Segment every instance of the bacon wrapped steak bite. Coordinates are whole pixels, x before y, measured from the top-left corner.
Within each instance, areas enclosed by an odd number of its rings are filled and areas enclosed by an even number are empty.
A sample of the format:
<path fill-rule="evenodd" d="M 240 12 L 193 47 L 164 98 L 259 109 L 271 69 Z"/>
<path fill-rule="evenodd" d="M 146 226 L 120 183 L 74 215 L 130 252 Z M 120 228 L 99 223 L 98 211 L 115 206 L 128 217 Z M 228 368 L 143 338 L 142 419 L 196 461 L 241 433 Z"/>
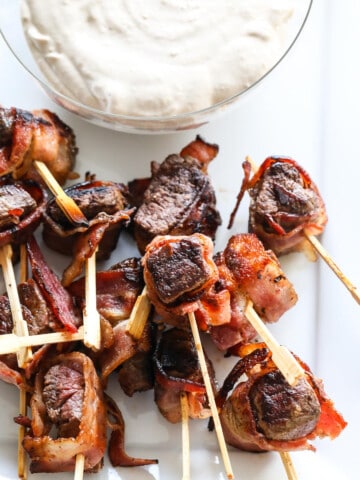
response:
<path fill-rule="evenodd" d="M 218 280 L 218 273 L 213 258 L 213 245 L 211 239 L 204 235 L 196 233 L 188 236 L 172 236 L 168 235 L 156 237 L 148 246 L 142 261 L 144 269 L 144 277 L 147 288 L 148 295 L 156 310 L 165 320 L 171 321 L 171 317 L 175 315 L 182 316 L 194 311 L 198 308 L 198 299 Z"/>
<path fill-rule="evenodd" d="M 192 336 L 190 332 L 186 330 L 176 328 L 172 328 L 161 333 L 158 339 L 154 356 L 155 372 L 155 382 L 154 386 L 155 400 L 160 412 L 169 422 L 174 423 L 181 422 L 182 417 L 181 410 L 180 396 L 182 391 L 186 393 L 189 410 L 189 416 L 192 418 L 208 418 L 211 414 L 208 403 L 205 386 L 199 364 L 198 356 Z M 214 388 L 215 390 L 215 373 L 211 362 L 207 356 L 205 356 L 208 370 Z"/>
<path fill-rule="evenodd" d="M 84 471 L 96 471 L 101 468 L 106 447 L 106 408 L 100 383 L 91 360 L 79 351 L 53 357 L 44 362 L 36 376 L 34 391 L 30 401 L 31 415 L 31 422 L 23 441 L 23 445 L 31 460 L 30 471 L 34 473 L 68 472 L 74 470 L 77 454 L 83 454 L 85 458 Z M 18 423 L 24 423 L 23 419 L 19 418 Z"/>
<path fill-rule="evenodd" d="M 231 237 L 228 242 L 224 251 L 224 261 L 234 280 L 238 286 L 254 304 L 254 308 L 264 321 L 272 323 L 277 321 L 283 314 L 297 302 L 297 295 L 292 285 L 285 275 L 281 268 L 279 261 L 271 250 L 265 250 L 263 245 L 254 234 L 239 234 Z"/>
<path fill-rule="evenodd" d="M 63 276 L 63 284 L 67 286 L 82 272 L 82 268 L 87 258 L 91 257 L 97 249 L 97 259 L 102 260 L 109 258 L 112 251 L 116 246 L 123 225 L 129 221 L 134 209 L 129 208 L 124 194 L 125 186 L 114 182 L 97 181 L 92 179 L 81 184 L 74 185 L 65 190 L 66 194 L 73 199 L 87 219 L 89 227 L 73 227 L 56 203 L 54 199 L 48 202 L 44 215 L 43 239 L 50 248 L 73 257 L 71 264 L 65 270 Z"/>
<path fill-rule="evenodd" d="M 57 115 L 47 110 L 38 110 L 31 112 L 15 108 L 6 109 L 0 107 L 0 176 L 12 174 L 14 178 L 20 178 L 26 174 L 37 177 L 34 171 L 30 172 L 33 159 L 44 162 L 58 182 L 63 185 L 67 179 L 74 176 L 72 171 L 78 149 L 75 142 L 75 136 L 71 128 L 61 121 Z"/>
<path fill-rule="evenodd" d="M 219 349 L 225 350 L 239 343 L 246 343 L 255 339 L 257 333 L 247 319 L 245 313 L 247 302 L 251 300 L 256 311 L 265 322 L 275 322 L 297 302 L 297 295 L 291 283 L 287 278 L 282 270 L 279 262 L 271 250 L 266 250 L 255 234 L 237 234 L 230 238 L 224 250 L 216 254 L 215 261 L 218 272 L 219 278 L 212 288 L 202 296 L 199 302 L 200 307 L 195 313 L 198 323 L 203 325 L 202 330 L 208 330 L 214 342 Z"/>
<path fill-rule="evenodd" d="M 30 237 L 27 243 L 27 248 L 33 277 L 17 286 L 23 318 L 27 324 L 30 335 L 42 334 L 57 331 L 76 331 L 81 321 L 79 313 L 73 305 L 71 297 L 61 284 L 59 280 L 46 263 L 34 238 Z M 15 353 L 0 356 L 0 379 L 8 383 L 12 383 L 18 386 L 24 387 L 23 376 L 30 378 L 41 360 L 53 346 L 45 345 L 39 348 L 35 348 L 33 358 L 22 372 L 19 368 Z M 3 294 L 0 298 L 0 335 L 13 333 L 14 324 L 9 299 Z M 58 351 L 72 348 L 70 343 L 55 347 Z"/>
<path fill-rule="evenodd" d="M 220 410 L 220 418 L 226 441 L 231 445 L 242 450 L 255 451 L 291 451 L 308 449 L 315 450 L 310 441 L 316 438 L 329 437 L 333 439 L 340 434 L 347 424 L 342 416 L 337 412 L 332 402 L 325 394 L 321 380 L 317 379 L 311 372 L 307 365 L 297 358 L 305 372 L 306 377 L 299 380 L 294 386 L 290 386 L 272 361 L 270 353 L 264 344 L 253 344 L 241 348 L 239 352 L 245 356 L 238 362 L 225 380 L 217 398 L 217 403 Z M 238 381 L 243 374 L 247 374 L 245 379 Z"/>
<path fill-rule="evenodd" d="M 95 354 L 91 351 L 91 356 L 101 373 L 101 378 L 104 384 L 111 373 L 120 367 L 119 381 L 125 393 L 131 396 L 136 392 L 152 388 L 153 383 L 151 363 L 150 358 L 153 350 L 152 329 L 150 322 L 146 324 L 143 334 L 139 339 L 134 339 L 127 331 L 128 320 L 138 297 L 144 288 L 143 271 L 139 258 L 132 257 L 119 262 L 106 271 L 100 271 L 96 273 L 96 298 L 97 308 L 101 316 L 102 344 L 99 352 Z M 83 277 L 71 283 L 68 289 L 79 308 L 83 309 L 85 304 L 85 278 Z"/>
<path fill-rule="evenodd" d="M 317 187 L 311 179 L 307 172 L 292 159 L 283 157 L 268 157 L 250 179 L 251 165 L 246 161 L 243 165 L 245 176 L 239 196 L 240 199 L 246 190 L 251 197 L 249 212 L 249 231 L 255 233 L 262 241 L 266 247 L 271 249 L 278 255 L 296 251 L 305 251 L 310 258 L 315 258 L 313 250 L 303 233 L 320 236 L 327 222 L 327 216 L 324 203 Z"/>
<path fill-rule="evenodd" d="M 160 165 L 154 162 L 152 164 L 152 176 L 148 187 L 143 179 L 141 185 L 147 187 L 144 192 L 142 201 L 134 217 L 133 228 L 135 238 L 140 252 L 144 253 L 147 244 L 158 235 L 189 235 L 195 233 L 202 233 L 214 239 L 217 228 L 221 222 L 220 215 L 216 207 L 216 197 L 207 172 L 208 163 L 217 155 L 217 147 L 206 143 L 198 137 L 195 141 L 183 149 L 180 155 L 174 154 L 167 157 Z M 139 203 L 139 186 L 137 182 L 132 182 L 129 186 L 138 205 Z"/>

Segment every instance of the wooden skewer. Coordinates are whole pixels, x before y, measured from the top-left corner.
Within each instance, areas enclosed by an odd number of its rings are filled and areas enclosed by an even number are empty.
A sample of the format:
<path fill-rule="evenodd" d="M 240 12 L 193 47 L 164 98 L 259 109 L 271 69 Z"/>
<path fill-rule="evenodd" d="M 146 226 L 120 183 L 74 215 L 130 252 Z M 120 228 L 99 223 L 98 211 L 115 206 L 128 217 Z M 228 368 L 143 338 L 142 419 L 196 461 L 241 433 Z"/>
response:
<path fill-rule="evenodd" d="M 189 437 L 190 439 L 189 432 L 189 417 L 187 396 L 185 392 L 181 392 L 180 397 L 181 408 L 182 418 L 182 465 L 183 469 L 182 476 L 182 480 L 190 480 L 190 444 Z"/>
<path fill-rule="evenodd" d="M 304 370 L 303 369 L 291 353 L 286 347 L 280 345 L 267 328 L 256 312 L 253 307 L 252 301 L 249 299 L 245 311 L 246 317 L 257 332 L 262 338 L 272 353 L 272 358 L 274 362 L 286 379 L 290 385 L 296 384 L 299 379 L 305 376 Z"/>
<path fill-rule="evenodd" d="M 82 480 L 83 478 L 84 468 L 85 462 L 85 458 L 83 454 L 79 453 L 76 457 L 75 467 L 74 474 L 74 480 Z"/>
<path fill-rule="evenodd" d="M 305 378 L 305 373 L 303 369 L 288 349 L 283 346 L 279 345 L 277 341 L 269 331 L 254 309 L 252 301 L 249 299 L 245 311 L 246 317 L 257 332 L 262 338 L 271 351 L 272 353 L 272 359 L 290 385 L 295 385 L 300 378 Z M 279 452 L 282 461 L 287 475 L 288 480 L 297 480 L 297 476 L 290 454 L 287 452 Z"/>
<path fill-rule="evenodd" d="M 290 455 L 288 452 L 280 452 L 280 456 L 286 472 L 288 480 L 298 480 L 298 477 L 294 466 Z"/>
<path fill-rule="evenodd" d="M 351 294 L 358 304 L 360 304 L 360 294 L 356 286 L 353 285 L 351 281 L 347 278 L 338 266 L 332 259 L 319 240 L 313 235 L 304 230 L 304 234 L 308 241 L 309 241 L 316 251 L 332 270 L 348 290 Z M 246 156 L 246 161 L 250 163 L 252 171 L 255 172 L 257 171 L 258 167 L 250 156 Z"/>
<path fill-rule="evenodd" d="M 356 286 L 353 285 L 350 281 L 343 273 L 337 265 L 332 259 L 325 249 L 319 241 L 314 235 L 310 235 L 308 232 L 304 231 L 305 236 L 315 249 L 317 252 L 342 282 L 351 294 L 358 304 L 360 304 L 360 294 Z"/>
<path fill-rule="evenodd" d="M 58 183 L 44 162 L 34 160 L 33 164 L 50 190 L 53 194 L 55 198 L 56 202 L 68 219 L 74 226 L 81 227 L 88 227 L 88 221 L 78 206 L 71 197 L 67 195 Z"/>
<path fill-rule="evenodd" d="M 27 480 L 27 458 L 22 444 L 25 434 L 25 427 L 20 424 L 18 432 L 18 478 L 21 480 Z M 20 390 L 20 398 L 19 411 L 20 415 L 27 416 L 27 394 L 23 387 Z"/>
<path fill-rule="evenodd" d="M 83 327 L 80 327 L 77 332 L 73 333 L 67 332 L 57 332 L 27 336 L 19 336 L 15 334 L 5 334 L 0 336 L 0 354 L 16 353 L 25 348 L 41 345 L 76 341 L 84 339 L 84 331 Z"/>
<path fill-rule="evenodd" d="M 25 434 L 25 426 L 19 424 L 18 431 L 18 478 L 21 480 L 26 480 L 28 475 L 27 466 L 27 457 L 25 451 L 23 447 L 23 441 Z M 20 249 L 20 269 L 19 278 L 21 284 L 26 281 L 28 277 L 27 266 L 27 256 L 25 244 L 21 244 Z M 20 415 L 27 416 L 27 393 L 24 388 L 20 388 L 20 394 L 19 411 Z M 28 347 L 30 351 L 30 347 Z"/>
<path fill-rule="evenodd" d="M 5 282 L 14 324 L 14 333 L 20 337 L 24 337 L 28 336 L 28 327 L 23 318 L 21 304 L 19 298 L 15 276 L 15 275 L 11 259 L 12 259 L 12 248 L 10 244 L 0 247 L 0 262 L 2 266 Z M 30 349 L 26 348 L 16 349 L 18 364 L 20 368 L 24 368 L 31 359 L 32 357 L 32 353 Z"/>
<path fill-rule="evenodd" d="M 199 333 L 194 313 L 190 312 L 188 316 L 198 356 L 200 368 L 201 370 L 208 398 L 215 429 L 227 477 L 229 480 L 234 478 L 230 460 L 220 421 L 219 416 L 209 375 L 203 350 Z"/>
<path fill-rule="evenodd" d="M 133 338 L 138 339 L 141 337 L 147 320 L 149 316 L 151 308 L 151 304 L 148 298 L 146 286 L 145 286 L 142 292 L 138 297 L 133 308 L 127 325 L 126 330 Z"/>
<path fill-rule="evenodd" d="M 100 349 L 101 340 L 100 323 L 100 316 L 97 309 L 96 292 L 96 252 L 86 261 L 85 268 L 85 307 L 83 312 L 84 332 L 84 343 L 87 347 L 97 351 Z"/>

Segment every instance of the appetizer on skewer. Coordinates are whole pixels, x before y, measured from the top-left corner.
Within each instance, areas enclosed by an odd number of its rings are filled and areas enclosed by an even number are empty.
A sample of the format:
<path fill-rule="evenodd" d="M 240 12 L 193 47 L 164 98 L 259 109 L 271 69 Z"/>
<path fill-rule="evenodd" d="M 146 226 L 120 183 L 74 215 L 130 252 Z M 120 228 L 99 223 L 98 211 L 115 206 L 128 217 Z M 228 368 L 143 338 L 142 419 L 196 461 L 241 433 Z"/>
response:
<path fill-rule="evenodd" d="M 220 215 L 216 207 L 216 196 L 207 171 L 208 165 L 217 155 L 218 147 L 207 143 L 198 136 L 195 140 L 181 150 L 180 155 L 174 154 L 169 156 L 160 164 L 152 162 L 152 179 L 140 179 L 129 183 L 129 189 L 132 203 L 138 207 L 132 225 L 136 242 L 141 253 L 145 252 L 146 245 L 157 235 L 186 235 L 196 233 L 202 233 L 214 239 L 216 231 L 221 222 Z"/>
<path fill-rule="evenodd" d="M 102 341 L 100 351 L 90 354 L 99 370 L 103 385 L 105 385 L 110 374 L 120 367 L 119 379 L 120 383 L 128 393 L 144 389 L 152 388 L 152 372 L 143 372 L 143 376 L 129 379 L 128 375 L 134 372 L 136 362 L 144 361 L 149 366 L 151 362 L 147 362 L 152 356 L 152 327 L 148 321 L 139 339 L 134 339 L 127 331 L 128 320 L 134 307 L 137 298 L 143 289 L 144 284 L 143 275 L 140 259 L 133 257 L 122 261 L 114 265 L 109 270 L 96 272 L 96 303 L 101 321 Z M 82 310 L 85 302 L 85 278 L 83 277 L 69 285 L 68 290 L 75 300 L 77 306 Z"/>
<path fill-rule="evenodd" d="M 278 321 L 284 313 L 295 305 L 297 301 L 297 294 L 293 286 L 286 276 L 273 252 L 264 248 L 262 244 L 254 234 L 237 234 L 230 238 L 224 250 L 215 254 L 215 261 L 219 274 L 219 279 L 210 292 L 201 299 L 200 308 L 196 313 L 197 321 L 204 323 L 204 329 L 208 330 L 213 341 L 220 350 L 225 350 L 239 343 L 253 341 L 257 333 L 249 323 L 246 313 L 246 306 L 250 298 L 255 310 L 264 322 L 271 323 Z M 219 306 L 222 312 L 223 318 L 220 322 L 218 313 Z M 226 317 L 223 312 L 228 312 Z"/>
<path fill-rule="evenodd" d="M 234 477 L 228 452 L 224 441 L 210 377 L 194 313 L 197 308 L 197 301 L 205 291 L 211 287 L 217 279 L 217 270 L 213 258 L 213 245 L 210 238 L 199 233 L 187 236 L 172 236 L 168 235 L 155 237 L 147 247 L 146 252 L 142 260 L 144 269 L 144 277 L 150 300 L 159 314 L 168 314 L 172 311 L 177 315 L 186 315 L 195 343 L 200 367 L 214 423 L 218 441 L 227 477 L 232 480 Z"/>
<path fill-rule="evenodd" d="M 249 231 L 257 234 L 267 248 L 271 248 L 277 255 L 285 254 L 295 251 L 304 251 L 308 258 L 315 261 L 318 253 L 342 282 L 356 301 L 360 305 L 360 294 L 356 286 L 349 280 L 323 247 L 317 238 L 322 233 L 327 222 L 327 216 L 324 203 L 317 187 L 311 179 L 307 172 L 292 159 L 284 157 L 268 157 L 257 170 L 253 165 L 249 158 L 243 163 L 244 177 L 235 207 L 230 217 L 229 228 L 232 226 L 238 207 L 245 192 L 248 191 L 250 196 L 249 223 Z M 256 170 L 252 177 L 250 178 L 252 170 Z"/>
<path fill-rule="evenodd" d="M 159 410 L 166 420 L 172 423 L 177 423 L 182 421 L 181 405 L 181 392 L 185 393 L 188 405 L 190 418 L 199 419 L 208 418 L 211 414 L 206 394 L 206 390 L 199 364 L 198 357 L 193 339 L 191 334 L 188 330 L 180 329 L 175 327 L 164 331 L 160 334 L 157 340 L 154 356 L 155 377 L 154 390 L 154 394 L 155 402 Z M 215 391 L 216 387 L 215 372 L 212 364 L 209 358 L 205 355 L 209 374 Z"/>
<path fill-rule="evenodd" d="M 190 311 L 194 313 L 200 329 L 209 333 L 219 350 L 225 350 L 239 343 L 251 341 L 256 337 L 257 333 L 248 321 L 245 311 L 249 298 L 253 303 L 254 308 L 264 322 L 275 322 L 288 310 L 294 306 L 297 300 L 297 295 L 292 284 L 287 278 L 273 252 L 266 250 L 254 234 L 240 234 L 231 236 L 224 250 L 213 255 L 213 245 L 210 238 L 199 234 L 185 236 L 158 236 L 150 243 L 143 258 L 145 282 L 147 286 L 147 293 L 158 314 L 167 323 L 182 328 L 189 328 L 185 317 Z"/>
<path fill-rule="evenodd" d="M 8 177 L 4 177 L 0 179 L 0 248 L 4 245 L 10 244 L 14 247 L 24 243 L 29 236 L 37 229 L 40 224 L 47 199 L 47 193 L 41 184 L 33 180 L 25 179 L 15 181 Z"/>
<path fill-rule="evenodd" d="M 74 471 L 76 455 L 82 454 L 85 460 L 84 471 L 98 471 L 101 467 L 106 448 L 106 405 L 104 401 L 102 389 L 94 367 L 91 360 L 79 351 L 53 356 L 43 362 L 35 378 L 34 391 L 30 399 L 31 419 L 19 417 L 15 421 L 26 426 L 27 430 L 22 444 L 31 458 L 30 469 L 31 473 L 46 472 L 44 473 Z M 50 432 L 53 428 L 57 428 L 55 436 L 50 436 Z"/>
<path fill-rule="evenodd" d="M 336 438 L 347 425 L 341 414 L 336 411 L 332 401 L 327 396 L 323 387 L 322 381 L 315 377 L 305 363 L 298 359 L 304 370 L 306 376 L 291 387 L 271 359 L 271 354 L 264 343 L 244 345 L 240 348 L 238 353 L 242 357 L 227 376 L 217 396 L 217 404 L 220 409 L 220 417 L 226 440 L 229 444 L 237 448 L 254 452 L 265 451 L 291 451 L 308 449 L 315 450 L 314 446 L 309 442 L 317 438 L 328 437 L 332 439 Z"/>
<path fill-rule="evenodd" d="M 135 209 L 129 207 L 125 197 L 125 186 L 120 183 L 100 181 L 90 176 L 88 180 L 83 183 L 74 185 L 64 191 L 78 206 L 89 222 L 87 226 L 74 227 L 68 220 L 54 200 L 48 202 L 44 215 L 43 239 L 50 248 L 65 254 L 72 255 L 72 261 L 63 274 L 63 284 L 67 286 L 82 273 L 82 269 L 86 260 L 96 253 L 96 259 L 105 259 L 109 257 L 111 252 L 116 246 L 121 229 L 130 219 Z"/>
<path fill-rule="evenodd" d="M 24 376 L 29 377 L 37 367 L 38 363 L 49 348 L 51 343 L 57 343 L 61 341 L 58 334 L 67 333 L 76 333 L 81 324 L 81 318 L 78 311 L 73 304 L 72 298 L 61 284 L 59 279 L 46 263 L 44 258 L 34 238 L 30 237 L 27 243 L 27 250 L 32 276 L 15 287 L 18 296 L 23 319 L 26 323 L 29 337 L 24 339 L 19 336 L 13 337 L 14 318 L 8 296 L 4 295 L 0 297 L 1 311 L 1 321 L 0 352 L 7 352 L 0 356 L 0 378 L 6 382 L 15 384 L 20 387 L 24 385 Z M 27 341 L 29 345 L 40 346 L 26 365 L 17 365 L 15 354 L 18 350 L 17 343 L 22 340 Z M 65 335 L 64 340 L 71 341 L 72 338 Z M 38 343 L 39 337 L 43 339 L 42 343 Z M 51 335 L 55 335 L 54 340 Z"/>
<path fill-rule="evenodd" d="M 15 275 L 13 267 L 14 255 L 18 255 L 21 244 L 26 241 L 27 237 L 33 233 L 40 223 L 47 198 L 45 190 L 40 184 L 32 180 L 24 180 L 15 182 L 7 176 L 0 179 L 0 215 L 1 219 L 0 234 L 0 261 L 3 272 L 7 294 L 11 310 L 13 327 L 14 332 L 18 335 L 28 335 L 28 329 L 27 324 L 23 317 L 21 306 L 17 289 Z M 17 351 L 17 361 L 20 367 L 24 367 L 27 363 L 31 361 L 32 354 L 30 349 L 26 348 Z"/>
<path fill-rule="evenodd" d="M 327 216 L 324 202 L 317 187 L 305 170 L 292 159 L 284 157 L 268 157 L 250 178 L 253 166 L 247 159 L 243 164 L 244 178 L 239 195 L 239 203 L 246 190 L 250 194 L 249 220 L 248 224 L 249 232 L 255 233 L 267 248 L 272 249 L 277 256 L 295 251 L 305 251 L 310 258 L 314 258 L 314 252 L 303 232 L 313 235 L 321 235 L 327 223 Z M 237 206 L 233 211 L 229 226 L 233 224 Z"/>
<path fill-rule="evenodd" d="M 10 175 L 17 180 L 23 176 L 42 180 L 53 194 L 60 207 L 73 225 L 82 226 L 87 225 L 87 221 L 78 207 L 70 198 L 65 195 L 61 187 L 68 178 L 74 178 L 78 176 L 72 171 L 78 149 L 75 142 L 75 136 L 71 128 L 61 121 L 57 115 L 47 110 L 39 110 L 31 112 L 13 108 L 7 109 L 0 107 L 0 176 Z"/>
<path fill-rule="evenodd" d="M 179 262 L 172 265 L 174 285 L 178 279 L 180 288 L 173 290 L 168 297 L 166 290 L 173 285 L 166 285 L 166 275 L 161 278 L 165 270 L 160 271 L 152 286 L 155 293 L 152 298 L 157 309 L 166 319 L 166 323 L 171 323 L 172 317 L 176 324 L 188 329 L 190 323 L 186 315 L 196 314 L 197 323 L 215 338 L 214 332 L 218 332 L 219 346 L 223 351 L 254 337 L 257 333 L 249 324 L 246 318 L 246 307 L 249 296 L 254 302 L 254 307 L 265 321 L 275 321 L 296 302 L 296 294 L 281 270 L 275 257 L 269 252 L 265 252 L 260 242 L 252 234 L 231 237 L 226 249 L 213 257 L 211 240 L 200 235 L 195 242 L 193 236 L 184 237 L 182 246 L 189 249 L 195 248 L 204 253 L 202 261 L 186 267 L 185 279 L 182 278 L 181 252 L 176 252 L 178 246 L 163 242 L 164 249 L 175 253 Z M 106 381 L 110 374 L 119 368 L 119 377 L 124 376 L 123 385 L 127 384 L 125 392 L 129 395 L 144 388 L 132 385 L 133 368 L 146 364 L 152 352 L 150 325 L 146 324 L 143 338 L 137 343 L 128 333 L 125 327 L 132 308 L 143 287 L 142 272 L 137 259 L 130 259 L 106 272 L 97 272 L 97 307 L 102 316 L 102 347 L 100 352 L 87 352 L 101 372 L 102 387 L 106 385 Z M 155 462 L 152 460 L 133 459 L 120 451 L 124 438 L 122 415 L 117 406 L 105 396 L 108 411 L 113 418 L 113 432 L 109 454 L 113 465 L 144 465 Z M 85 280 L 81 279 L 70 284 L 69 289 L 71 295 L 76 297 L 79 307 L 83 309 L 85 293 Z M 36 270 L 40 276 L 40 283 L 47 284 L 47 273 L 41 275 L 42 265 L 38 258 L 38 252 L 30 247 L 32 251 L 32 261 L 38 264 Z M 249 338 L 238 325 L 234 318 L 240 318 L 248 324 Z M 231 326 L 229 336 L 232 340 L 225 345 L 222 341 L 226 336 L 226 331 L 220 328 Z M 162 296 L 157 295 L 157 280 L 162 280 L 163 288 Z M 194 343 L 188 330 L 182 330 L 179 336 L 190 339 Z M 203 382 L 202 398 L 205 398 L 206 389 Z M 177 398 L 177 408 L 179 413 L 181 401 Z M 31 372 L 27 371 L 28 379 L 35 369 L 35 365 Z M 212 378 L 211 369 L 207 363 L 207 370 Z M 240 336 L 235 336 L 234 331 L 240 332 Z M 195 285 L 190 284 L 195 277 Z M 151 280 L 146 285 L 151 288 Z M 191 409 L 191 401 L 186 401 Z M 191 156 L 196 157 L 195 152 Z"/>
<path fill-rule="evenodd" d="M 47 110 L 38 110 L 31 112 L 15 108 L 8 109 L 0 107 L 0 176 L 11 174 L 16 180 L 33 170 L 32 162 L 36 160 L 45 163 L 58 183 L 63 185 L 67 179 L 76 177 L 73 170 L 78 149 L 76 145 L 74 132 L 54 113 Z M 34 176 L 34 171 L 30 174 Z"/>

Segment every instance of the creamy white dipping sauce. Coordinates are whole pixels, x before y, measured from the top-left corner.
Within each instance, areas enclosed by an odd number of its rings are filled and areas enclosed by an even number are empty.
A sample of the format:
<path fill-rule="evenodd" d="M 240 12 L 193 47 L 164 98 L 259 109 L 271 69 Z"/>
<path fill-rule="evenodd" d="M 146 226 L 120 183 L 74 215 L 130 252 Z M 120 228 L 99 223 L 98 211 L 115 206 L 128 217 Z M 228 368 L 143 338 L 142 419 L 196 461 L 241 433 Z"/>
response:
<path fill-rule="evenodd" d="M 47 79 L 58 91 L 89 106 L 109 112 L 133 116 L 148 116 L 171 115 L 199 110 L 213 105 L 244 90 L 265 74 L 279 59 L 284 52 L 284 40 L 296 0 L 48 0 L 22 0 L 22 19 L 25 35 L 37 63 Z"/>

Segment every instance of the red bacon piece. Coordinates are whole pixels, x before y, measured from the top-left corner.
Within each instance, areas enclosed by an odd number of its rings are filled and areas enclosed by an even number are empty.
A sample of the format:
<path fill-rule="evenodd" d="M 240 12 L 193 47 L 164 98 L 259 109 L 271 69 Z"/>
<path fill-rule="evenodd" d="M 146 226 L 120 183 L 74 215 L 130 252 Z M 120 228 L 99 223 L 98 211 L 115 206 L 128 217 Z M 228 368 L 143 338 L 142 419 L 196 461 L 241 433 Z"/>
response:
<path fill-rule="evenodd" d="M 78 327 L 79 320 L 74 307 L 72 298 L 68 291 L 63 287 L 59 279 L 46 262 L 34 237 L 29 237 L 27 244 L 27 250 L 28 256 L 31 266 L 33 276 L 44 297 L 58 321 L 70 332 L 76 332 Z"/>

